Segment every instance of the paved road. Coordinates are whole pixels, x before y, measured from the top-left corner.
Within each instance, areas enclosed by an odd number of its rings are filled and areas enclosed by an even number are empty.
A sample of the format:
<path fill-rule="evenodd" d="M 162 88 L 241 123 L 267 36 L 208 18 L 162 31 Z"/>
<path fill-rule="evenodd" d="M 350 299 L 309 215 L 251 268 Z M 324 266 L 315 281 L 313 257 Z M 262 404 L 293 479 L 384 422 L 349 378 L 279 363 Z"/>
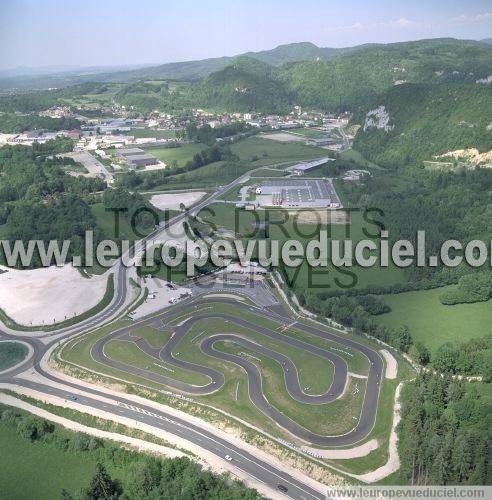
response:
<path fill-rule="evenodd" d="M 324 499 L 324 495 L 300 481 L 290 476 L 290 474 L 253 455 L 247 451 L 219 437 L 214 433 L 167 413 L 145 405 L 138 404 L 123 397 L 108 396 L 104 391 L 91 390 L 77 385 L 63 382 L 66 385 L 71 386 L 73 390 L 65 390 L 49 385 L 22 379 L 13 379 L 8 381 L 33 390 L 68 400 L 73 394 L 77 394 L 77 403 L 92 408 L 132 419 L 137 423 L 148 424 L 180 437 L 205 449 L 221 458 L 228 454 L 234 460 L 229 464 L 245 473 L 252 478 L 276 489 L 278 484 L 284 484 L 288 489 L 287 496 L 297 499 Z M 46 378 L 55 382 L 61 382 L 56 378 L 41 370 L 41 372 Z M 114 404 L 99 400 L 95 396 L 103 397 L 112 400 Z M 0 383 L 5 382 L 0 376 Z"/>
<path fill-rule="evenodd" d="M 42 358 L 49 348 L 58 341 L 53 340 L 48 346 L 36 339 L 22 339 L 33 347 L 33 355 L 20 366 L 0 375 L 0 384 L 13 384 L 34 390 L 40 393 L 62 398 L 67 400 L 76 394 L 76 403 L 86 407 L 104 411 L 119 416 L 129 417 L 137 423 L 145 423 L 164 430 L 180 437 L 216 455 L 222 459 L 229 454 L 233 459 L 230 465 L 242 471 L 253 479 L 261 482 L 275 490 L 278 484 L 284 484 L 288 489 L 286 496 L 297 499 L 323 499 L 324 495 L 303 482 L 292 477 L 286 472 L 261 459 L 240 447 L 235 445 L 211 432 L 176 416 L 142 404 L 137 404 L 133 401 L 122 396 L 109 395 L 102 389 L 95 389 L 73 382 L 68 382 L 54 373 L 50 373 L 44 370 L 40 363 Z M 18 375 L 29 371 L 35 371 L 47 382 L 43 383 L 18 377 Z M 0 332 L 0 339 L 15 339 L 15 336 L 10 335 Z M 64 385 L 66 389 L 53 386 L 53 383 Z M 105 401 L 96 398 L 104 397 Z M 107 402 L 109 399 L 113 404 Z"/>

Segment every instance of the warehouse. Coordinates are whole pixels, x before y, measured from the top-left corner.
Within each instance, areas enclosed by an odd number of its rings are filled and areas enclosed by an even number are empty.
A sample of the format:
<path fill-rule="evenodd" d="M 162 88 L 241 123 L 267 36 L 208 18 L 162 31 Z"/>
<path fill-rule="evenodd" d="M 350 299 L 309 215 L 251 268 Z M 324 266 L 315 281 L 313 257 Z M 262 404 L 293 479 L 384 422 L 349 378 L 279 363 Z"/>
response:
<path fill-rule="evenodd" d="M 158 162 L 157 158 L 152 155 L 146 154 L 136 154 L 134 155 L 126 156 L 126 160 L 130 168 L 135 169 L 141 167 L 145 167 L 157 164 Z"/>
<path fill-rule="evenodd" d="M 318 207 L 337 208 L 341 206 L 339 198 L 330 179 L 308 179 L 304 180 L 286 179 L 269 179 L 256 188 L 256 203 L 262 206 L 277 206 L 285 208 L 314 208 Z"/>
<path fill-rule="evenodd" d="M 305 142 L 306 145 L 319 147 L 331 144 L 335 142 L 334 139 L 328 136 L 324 136 L 326 137 L 312 138 L 310 139 Z"/>
<path fill-rule="evenodd" d="M 116 156 L 126 158 L 132 156 L 140 155 L 144 155 L 145 153 L 144 149 L 138 148 L 121 148 L 123 149 L 116 150 Z"/>
<path fill-rule="evenodd" d="M 334 161 L 334 158 L 330 158 L 326 157 L 308 162 L 299 163 L 289 168 L 294 175 L 301 175 L 326 163 L 329 161 Z"/>

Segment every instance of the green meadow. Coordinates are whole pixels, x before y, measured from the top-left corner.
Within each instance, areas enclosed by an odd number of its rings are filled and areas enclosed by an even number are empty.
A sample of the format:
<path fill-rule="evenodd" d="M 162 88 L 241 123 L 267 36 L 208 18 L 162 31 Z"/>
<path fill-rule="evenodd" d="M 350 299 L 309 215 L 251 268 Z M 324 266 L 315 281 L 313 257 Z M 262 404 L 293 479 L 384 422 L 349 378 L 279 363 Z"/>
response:
<path fill-rule="evenodd" d="M 485 302 L 447 306 L 440 303 L 439 296 L 450 287 L 442 287 L 437 289 L 403 293 L 394 295 L 384 295 L 384 300 L 392 308 L 391 312 L 377 317 L 379 322 L 390 327 L 407 325 L 414 340 L 421 341 L 434 353 L 439 346 L 447 342 L 465 342 L 473 338 L 483 337 L 492 334 L 492 300 Z"/>

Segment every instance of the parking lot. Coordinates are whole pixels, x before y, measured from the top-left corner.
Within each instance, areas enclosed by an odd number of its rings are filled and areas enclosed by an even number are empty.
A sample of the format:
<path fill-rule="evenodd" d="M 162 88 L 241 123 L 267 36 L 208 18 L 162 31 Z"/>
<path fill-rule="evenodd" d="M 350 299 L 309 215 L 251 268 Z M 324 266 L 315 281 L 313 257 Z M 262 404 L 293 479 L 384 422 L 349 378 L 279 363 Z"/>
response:
<path fill-rule="evenodd" d="M 257 191 L 259 205 L 277 205 L 287 207 L 297 207 L 301 208 L 316 207 L 331 207 L 338 208 L 340 201 L 332 182 L 331 179 L 270 179 L 260 185 Z"/>

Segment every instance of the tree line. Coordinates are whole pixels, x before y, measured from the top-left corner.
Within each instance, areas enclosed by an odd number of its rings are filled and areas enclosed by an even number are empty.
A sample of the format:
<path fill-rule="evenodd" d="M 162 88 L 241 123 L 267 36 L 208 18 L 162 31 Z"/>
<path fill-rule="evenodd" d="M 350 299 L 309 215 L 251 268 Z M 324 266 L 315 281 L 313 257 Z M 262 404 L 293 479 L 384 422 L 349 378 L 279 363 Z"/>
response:
<path fill-rule="evenodd" d="M 21 133 L 30 130 L 38 130 L 55 131 L 76 129 L 80 128 L 80 121 L 71 117 L 64 117 L 56 118 L 41 116 L 34 114 L 21 115 L 12 113 L 1 114 L 0 125 L 0 132 L 7 133 Z"/>

